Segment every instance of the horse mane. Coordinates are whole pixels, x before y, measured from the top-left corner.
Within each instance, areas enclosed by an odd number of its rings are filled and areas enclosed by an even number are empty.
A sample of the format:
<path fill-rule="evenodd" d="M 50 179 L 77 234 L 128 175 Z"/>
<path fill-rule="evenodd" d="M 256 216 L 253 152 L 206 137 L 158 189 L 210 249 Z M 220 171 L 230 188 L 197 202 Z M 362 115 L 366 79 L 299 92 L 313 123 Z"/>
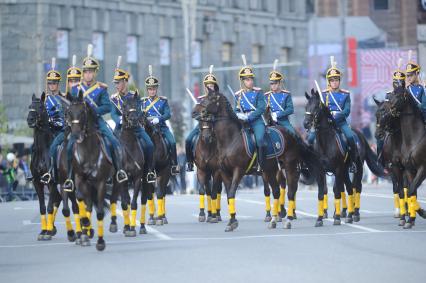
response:
<path fill-rule="evenodd" d="M 239 129 L 243 128 L 242 127 L 242 125 L 232 107 L 229 101 L 222 93 L 216 92 L 217 95 L 219 95 L 225 110 L 229 117 L 233 122 L 235 122 Z"/>

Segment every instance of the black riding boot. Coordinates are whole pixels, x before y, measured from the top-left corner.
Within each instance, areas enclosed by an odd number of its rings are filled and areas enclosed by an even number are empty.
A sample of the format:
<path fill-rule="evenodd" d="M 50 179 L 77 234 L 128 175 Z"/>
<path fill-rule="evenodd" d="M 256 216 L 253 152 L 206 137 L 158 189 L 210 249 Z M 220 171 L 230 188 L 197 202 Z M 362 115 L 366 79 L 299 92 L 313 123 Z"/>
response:
<path fill-rule="evenodd" d="M 190 172 L 193 171 L 194 171 L 194 158 L 192 149 L 192 145 L 190 144 L 186 144 L 185 146 L 185 150 L 187 162 L 187 167 L 186 171 Z"/>
<path fill-rule="evenodd" d="M 177 164 L 177 156 L 176 147 L 173 147 L 171 150 L 171 164 L 172 168 L 171 169 L 171 173 L 172 175 L 176 175 L 180 173 L 179 166 Z"/>
<path fill-rule="evenodd" d="M 357 171 L 357 167 L 356 167 L 358 160 L 359 156 L 358 152 L 357 147 L 354 140 L 348 140 L 349 146 L 349 156 L 351 164 L 350 167 L 350 172 L 352 173 L 356 173 Z"/>
<path fill-rule="evenodd" d="M 117 179 L 118 183 L 121 183 L 128 180 L 128 177 L 126 173 L 122 168 L 123 168 L 123 164 L 122 159 L 123 161 L 122 153 L 119 147 L 113 147 L 113 164 L 116 171 L 116 181 Z"/>
<path fill-rule="evenodd" d="M 154 168 L 153 152 L 147 152 L 146 156 L 147 168 L 148 166 L 147 181 L 149 183 L 155 183 L 156 179 L 156 174 Z"/>
<path fill-rule="evenodd" d="M 261 172 L 265 169 L 264 168 L 266 157 L 266 146 L 262 146 L 257 148 L 258 162 L 258 167 L 257 171 L 260 172 Z"/>

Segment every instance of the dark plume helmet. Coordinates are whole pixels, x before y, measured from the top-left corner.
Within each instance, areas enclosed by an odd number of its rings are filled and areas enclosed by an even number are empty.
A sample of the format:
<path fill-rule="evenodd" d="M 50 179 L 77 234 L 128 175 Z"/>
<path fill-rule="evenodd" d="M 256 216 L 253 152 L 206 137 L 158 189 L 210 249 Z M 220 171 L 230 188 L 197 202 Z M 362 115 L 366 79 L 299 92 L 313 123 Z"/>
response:
<path fill-rule="evenodd" d="M 149 75 L 145 80 L 145 84 L 146 88 L 153 87 L 157 87 L 159 86 L 159 82 L 158 78 L 154 77 L 153 74 L 152 65 L 149 65 L 148 67 L 149 71 Z"/>
<path fill-rule="evenodd" d="M 218 82 L 216 77 L 213 73 L 213 65 L 210 65 L 209 69 L 209 73 L 204 77 L 203 82 L 204 90 L 206 94 L 208 93 L 207 84 L 214 84 L 215 86 L 215 90 L 218 91 L 219 89 Z"/>
<path fill-rule="evenodd" d="M 51 60 L 51 69 L 47 72 L 46 77 L 46 82 L 57 82 L 61 81 L 61 74 L 56 70 L 56 59 L 54 56 Z"/>
<path fill-rule="evenodd" d="M 87 51 L 87 57 L 83 59 L 83 65 L 82 67 L 83 71 L 86 70 L 94 70 L 96 73 L 99 69 L 100 65 L 98 61 L 92 56 L 93 54 L 93 46 L 92 44 L 88 44 Z"/>

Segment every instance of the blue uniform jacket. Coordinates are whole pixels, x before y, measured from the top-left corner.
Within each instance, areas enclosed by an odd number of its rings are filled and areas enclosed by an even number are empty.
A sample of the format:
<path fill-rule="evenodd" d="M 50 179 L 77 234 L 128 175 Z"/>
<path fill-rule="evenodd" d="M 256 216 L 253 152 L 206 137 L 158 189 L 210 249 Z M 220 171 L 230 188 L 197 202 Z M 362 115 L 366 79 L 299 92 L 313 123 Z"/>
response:
<path fill-rule="evenodd" d="M 264 113 L 266 108 L 266 104 L 264 96 L 259 88 L 255 88 L 247 91 L 241 90 L 235 93 L 235 100 L 234 111 L 244 113 L 248 113 L 248 122 L 252 124 L 261 123 L 263 124 L 262 117 Z"/>

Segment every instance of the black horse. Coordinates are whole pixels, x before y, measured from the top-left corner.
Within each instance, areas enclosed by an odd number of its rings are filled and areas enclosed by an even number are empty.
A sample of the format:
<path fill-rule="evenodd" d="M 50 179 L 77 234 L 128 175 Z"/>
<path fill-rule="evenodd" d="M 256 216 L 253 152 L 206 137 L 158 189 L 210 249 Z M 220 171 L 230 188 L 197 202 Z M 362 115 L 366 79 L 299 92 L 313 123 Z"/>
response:
<path fill-rule="evenodd" d="M 307 101 L 304 123 L 304 128 L 309 129 L 314 128 L 316 132 L 316 139 L 314 145 L 314 149 L 319 153 L 322 162 L 326 171 L 335 174 L 335 180 L 333 188 L 335 201 L 334 202 L 335 206 L 334 225 L 341 225 L 341 213 L 340 208 L 341 198 L 345 185 L 348 196 L 348 210 L 347 223 L 358 222 L 360 219 L 360 196 L 362 188 L 363 164 L 365 159 L 368 166 L 373 173 L 378 176 L 384 176 L 383 168 L 377 164 L 377 156 L 372 151 L 365 138 L 359 131 L 354 131 L 360 142 L 360 147 L 359 152 L 360 158 L 356 163 L 357 170 L 351 182 L 349 175 L 349 161 L 346 154 L 342 154 L 338 146 L 336 139 L 338 132 L 331 114 L 329 110 L 321 101 L 320 94 L 316 91 L 312 89 L 311 94 L 305 93 Z"/>
<path fill-rule="evenodd" d="M 394 95 L 390 99 L 390 108 L 387 117 L 392 116 L 399 117 L 401 133 L 401 160 L 408 183 L 408 196 L 409 218 L 403 227 L 408 230 L 414 226 L 417 213 L 425 219 L 426 214 L 417 202 L 417 189 L 426 177 L 426 131 L 422 113 L 412 95 L 404 88 L 400 86 L 394 91 Z"/>
<path fill-rule="evenodd" d="M 48 215 L 46 219 L 46 210 L 44 190 L 45 184 L 42 180 L 43 174 L 49 171 L 50 166 L 49 147 L 53 140 L 53 135 L 49 125 L 49 118 L 44 103 L 46 96 L 44 91 L 40 98 L 37 98 L 34 93 L 32 96 L 32 100 L 27 118 L 27 123 L 30 128 L 34 129 L 34 143 L 32 147 L 30 170 L 33 176 L 33 183 L 39 200 L 39 204 L 41 220 L 41 231 L 38 236 L 37 240 L 50 240 L 56 233 L 56 228 L 54 225 L 54 219 L 59 206 L 61 202 L 61 197 L 56 188 L 56 184 L 53 182 L 48 182 L 47 187 L 49 192 L 49 196 L 47 210 Z"/>
<path fill-rule="evenodd" d="M 93 205 L 95 205 L 97 217 L 97 230 L 98 238 L 96 246 L 97 250 L 101 251 L 105 249 L 104 230 L 103 220 L 104 218 L 104 208 L 109 208 L 105 201 L 106 191 L 106 181 L 114 174 L 114 169 L 102 141 L 102 138 L 98 132 L 96 122 L 98 118 L 94 110 L 84 102 L 83 94 L 81 90 L 77 97 L 73 97 L 66 115 L 67 122 L 71 128 L 71 135 L 76 138 L 76 142 L 72 152 L 72 170 L 74 174 L 80 217 L 82 226 L 81 245 L 86 246 L 90 245 L 89 232 L 91 228 L 90 219 Z"/>
<path fill-rule="evenodd" d="M 237 189 L 242 177 L 246 174 L 253 174 L 252 162 L 252 158 L 247 154 L 243 144 L 242 126 L 236 115 L 232 109 L 229 102 L 225 96 L 219 92 L 209 93 L 208 97 L 202 102 L 205 110 L 212 118 L 208 125 L 201 127 L 202 134 L 214 136 L 217 143 L 218 159 L 221 166 L 221 178 L 225 185 L 228 198 L 228 209 L 231 217 L 225 230 L 227 232 L 235 230 L 238 226 L 238 222 L 236 218 L 235 198 Z M 285 224 L 285 228 L 291 228 L 291 223 L 294 218 L 293 214 L 295 202 L 294 202 L 297 189 L 300 171 L 300 165 L 302 162 L 306 163 L 314 176 L 322 176 L 316 171 L 320 170 L 321 165 L 315 158 L 315 154 L 310 154 L 299 147 L 297 142 L 293 136 L 286 132 L 283 128 L 277 127 L 286 140 L 286 145 L 282 154 L 275 159 L 270 159 L 265 162 L 265 169 L 262 175 L 265 181 L 270 185 L 273 190 L 274 200 L 274 215 L 277 215 L 279 202 L 280 192 L 278 181 L 279 176 L 283 173 L 279 169 L 281 166 L 285 173 L 288 185 L 288 193 L 289 205 L 287 219 Z M 320 214 L 316 222 L 322 222 L 322 217 Z"/>

